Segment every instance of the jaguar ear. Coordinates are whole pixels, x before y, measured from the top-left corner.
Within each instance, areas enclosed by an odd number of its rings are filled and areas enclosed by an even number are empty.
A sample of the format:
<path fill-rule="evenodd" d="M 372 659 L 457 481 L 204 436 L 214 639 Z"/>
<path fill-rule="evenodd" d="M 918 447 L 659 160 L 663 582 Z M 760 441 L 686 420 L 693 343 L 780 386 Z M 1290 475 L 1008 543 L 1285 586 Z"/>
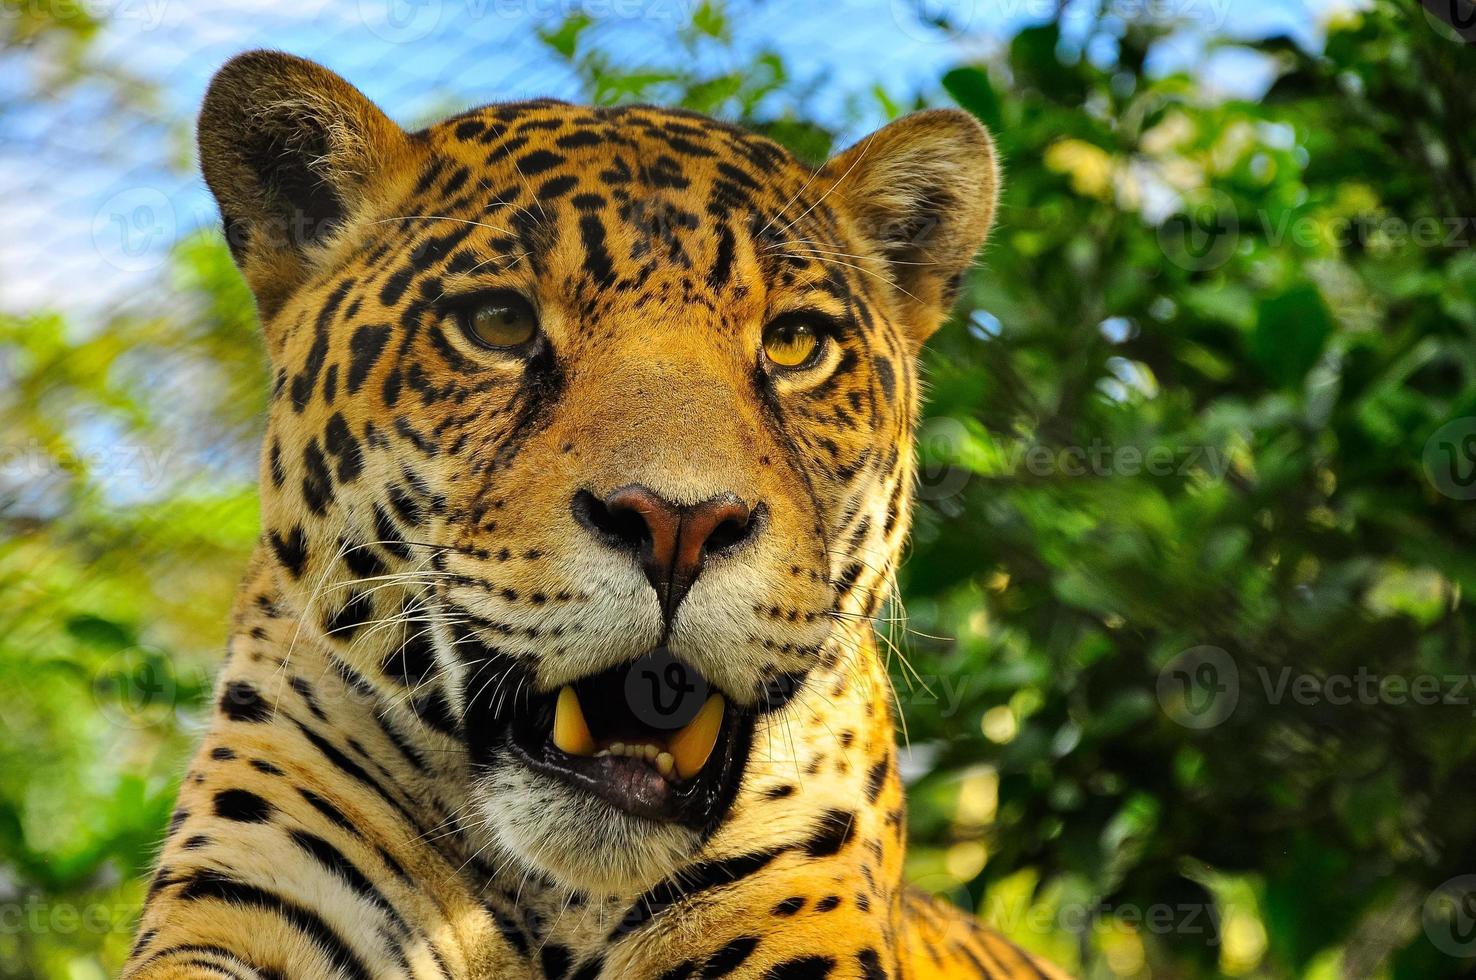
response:
<path fill-rule="evenodd" d="M 822 173 L 830 178 L 833 197 L 840 197 L 859 235 L 877 249 L 888 265 L 900 307 L 916 344 L 920 346 L 939 326 L 955 300 L 962 277 L 985 240 L 994 217 L 1000 179 L 993 142 L 986 129 L 964 111 L 948 109 L 914 113 L 885 126 L 828 162 Z"/>
<path fill-rule="evenodd" d="M 230 250 L 255 295 L 263 320 L 269 318 L 325 257 L 331 243 L 378 198 L 390 192 L 408 170 L 412 155 L 410 138 L 358 90 L 332 72 L 315 63 L 276 51 L 253 51 L 236 56 L 220 69 L 208 87 L 199 119 L 198 140 L 203 175 L 220 208 Z"/>

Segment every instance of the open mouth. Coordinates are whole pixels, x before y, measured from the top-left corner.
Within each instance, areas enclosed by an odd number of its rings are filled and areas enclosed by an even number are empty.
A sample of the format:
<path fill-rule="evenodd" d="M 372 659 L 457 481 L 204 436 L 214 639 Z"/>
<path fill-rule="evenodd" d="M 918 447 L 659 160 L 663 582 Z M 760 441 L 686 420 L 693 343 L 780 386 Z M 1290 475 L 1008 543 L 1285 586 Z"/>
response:
<path fill-rule="evenodd" d="M 535 698 L 511 723 L 509 744 L 528 766 L 592 795 L 631 815 L 708 830 L 721 819 L 737 790 L 751 742 L 752 720 L 693 668 L 657 647 L 635 662 L 618 666 Z"/>

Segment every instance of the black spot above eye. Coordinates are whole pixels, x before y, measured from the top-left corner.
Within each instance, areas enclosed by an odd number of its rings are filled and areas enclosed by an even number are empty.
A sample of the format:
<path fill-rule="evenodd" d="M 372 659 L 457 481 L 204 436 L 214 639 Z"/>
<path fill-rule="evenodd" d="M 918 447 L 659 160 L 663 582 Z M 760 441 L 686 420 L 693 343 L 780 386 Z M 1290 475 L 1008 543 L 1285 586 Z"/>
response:
<path fill-rule="evenodd" d="M 381 289 L 379 294 L 381 303 L 386 306 L 394 306 L 400 301 L 408 287 L 415 271 L 412 267 L 407 266 L 396 271 L 388 278 Z"/>

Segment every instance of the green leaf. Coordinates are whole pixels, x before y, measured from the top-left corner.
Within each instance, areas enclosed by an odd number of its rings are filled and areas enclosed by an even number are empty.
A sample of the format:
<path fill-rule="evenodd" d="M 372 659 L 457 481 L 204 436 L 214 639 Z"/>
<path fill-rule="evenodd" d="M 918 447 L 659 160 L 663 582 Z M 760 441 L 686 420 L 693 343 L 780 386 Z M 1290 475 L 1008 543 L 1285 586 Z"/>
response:
<path fill-rule="evenodd" d="M 1002 117 L 1000 100 L 987 74 L 983 69 L 972 67 L 952 69 L 943 76 L 942 84 L 951 97 L 963 108 L 972 114 L 994 132 L 1002 130 Z"/>
<path fill-rule="evenodd" d="M 137 643 L 137 634 L 132 628 L 97 615 L 87 614 L 80 614 L 68 618 L 65 623 L 66 632 L 74 638 L 86 644 L 109 651 L 125 648 Z"/>
<path fill-rule="evenodd" d="M 728 38 L 728 21 L 725 13 L 721 5 L 706 0 L 693 12 L 691 27 L 697 32 L 712 38 L 722 40 Z"/>
<path fill-rule="evenodd" d="M 593 23 L 593 19 L 585 13 L 575 13 L 565 18 L 556 29 L 538 31 L 539 37 L 551 48 L 567 60 L 573 60 L 580 35 Z"/>
<path fill-rule="evenodd" d="M 1256 323 L 1250 341 L 1250 352 L 1266 376 L 1279 386 L 1289 388 L 1298 386 L 1320 356 L 1333 329 L 1331 316 L 1317 288 L 1309 283 L 1302 283 L 1258 303 Z"/>

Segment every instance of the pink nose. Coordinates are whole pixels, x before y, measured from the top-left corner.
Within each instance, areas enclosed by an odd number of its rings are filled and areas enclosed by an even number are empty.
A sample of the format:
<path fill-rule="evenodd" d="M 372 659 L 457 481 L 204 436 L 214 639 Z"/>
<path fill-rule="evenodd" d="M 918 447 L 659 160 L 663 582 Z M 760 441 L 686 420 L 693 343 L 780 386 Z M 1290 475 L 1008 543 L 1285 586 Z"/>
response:
<path fill-rule="evenodd" d="M 730 491 L 696 504 L 686 505 L 674 503 L 644 485 L 629 485 L 613 491 L 601 501 L 586 490 L 575 495 L 573 507 L 576 518 L 606 543 L 637 555 L 647 578 L 660 599 L 664 616 L 668 623 L 700 573 L 707 558 L 731 552 L 758 533 L 763 504 L 751 508 Z"/>

